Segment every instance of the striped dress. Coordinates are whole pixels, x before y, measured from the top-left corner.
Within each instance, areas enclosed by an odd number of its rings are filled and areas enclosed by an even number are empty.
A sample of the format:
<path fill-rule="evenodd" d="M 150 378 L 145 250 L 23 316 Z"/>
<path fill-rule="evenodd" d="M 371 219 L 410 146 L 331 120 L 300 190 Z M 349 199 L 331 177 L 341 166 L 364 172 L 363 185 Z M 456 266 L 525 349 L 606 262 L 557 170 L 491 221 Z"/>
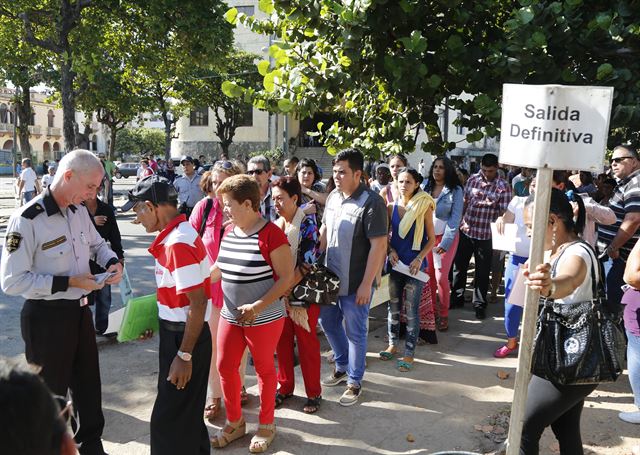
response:
<path fill-rule="evenodd" d="M 238 234 L 235 227 L 228 230 L 222 239 L 217 264 L 222 274 L 222 288 L 224 299 L 224 305 L 221 311 L 221 317 L 231 324 L 238 325 L 236 318 L 239 314 L 238 307 L 247 304 L 251 304 L 258 300 L 268 292 L 277 280 L 271 264 L 270 253 L 279 247 L 288 244 L 286 236 L 274 223 L 268 222 L 264 227 L 252 235 L 248 236 Z M 285 308 L 282 300 L 278 299 L 258 314 L 252 326 L 270 323 L 285 316 Z"/>

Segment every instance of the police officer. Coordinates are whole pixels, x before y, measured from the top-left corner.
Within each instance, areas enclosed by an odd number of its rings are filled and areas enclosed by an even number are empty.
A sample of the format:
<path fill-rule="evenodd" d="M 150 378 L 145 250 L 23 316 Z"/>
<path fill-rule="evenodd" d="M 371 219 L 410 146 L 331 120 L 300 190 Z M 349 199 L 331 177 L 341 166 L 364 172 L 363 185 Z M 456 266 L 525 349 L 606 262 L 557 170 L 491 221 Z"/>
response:
<path fill-rule="evenodd" d="M 189 156 L 183 156 L 181 159 L 181 165 L 183 166 L 184 174 L 176 179 L 173 184 L 178 193 L 178 201 L 180 213 L 184 213 L 188 219 L 195 204 L 205 196 L 199 184 L 201 177 L 197 172 L 193 158 Z"/>
<path fill-rule="evenodd" d="M 75 150 L 64 156 L 60 162 L 55 178 L 48 189 L 12 215 L 9 221 L 0 268 L 0 283 L 3 291 L 10 295 L 24 295 L 26 300 L 21 313 L 21 326 L 27 361 L 42 366 L 41 375 L 54 394 L 65 395 L 71 390 L 80 425 L 76 437 L 81 455 L 104 455 L 101 439 L 104 423 L 101 405 L 101 388 L 97 349 L 91 312 L 87 304 L 86 294 L 103 287 L 89 272 L 89 258 L 95 256 L 97 263 L 113 274 L 105 284 L 118 284 L 123 269 L 116 255 L 97 232 L 83 201 L 95 193 L 103 178 L 104 170 L 99 160 L 88 150 Z"/>

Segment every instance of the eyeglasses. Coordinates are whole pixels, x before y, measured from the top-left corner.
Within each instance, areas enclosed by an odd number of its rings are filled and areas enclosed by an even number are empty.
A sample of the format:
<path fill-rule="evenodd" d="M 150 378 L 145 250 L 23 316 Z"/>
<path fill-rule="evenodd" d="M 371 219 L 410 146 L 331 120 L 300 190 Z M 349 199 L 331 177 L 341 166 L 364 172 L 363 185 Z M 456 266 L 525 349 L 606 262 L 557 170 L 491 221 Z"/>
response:
<path fill-rule="evenodd" d="M 220 161 L 216 161 L 214 165 L 216 167 L 221 167 L 222 169 L 229 170 L 233 169 L 233 164 L 231 161 L 225 160 L 218 160 Z"/>
<path fill-rule="evenodd" d="M 261 175 L 266 171 L 262 169 L 256 169 L 254 170 L 249 170 L 248 169 L 247 174 L 252 176 L 255 175 Z"/>
<path fill-rule="evenodd" d="M 614 163 L 619 164 L 625 160 L 626 159 L 635 158 L 631 156 L 623 156 L 625 157 L 621 157 L 613 158 L 611 159 L 611 163 Z"/>

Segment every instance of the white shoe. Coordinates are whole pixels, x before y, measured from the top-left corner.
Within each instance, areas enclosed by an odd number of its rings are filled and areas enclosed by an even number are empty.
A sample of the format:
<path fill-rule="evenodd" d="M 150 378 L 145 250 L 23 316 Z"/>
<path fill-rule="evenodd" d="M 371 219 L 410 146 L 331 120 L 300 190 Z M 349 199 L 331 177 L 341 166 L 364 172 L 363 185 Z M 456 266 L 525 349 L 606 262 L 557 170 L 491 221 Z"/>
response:
<path fill-rule="evenodd" d="M 640 411 L 635 411 L 637 412 L 623 412 L 619 413 L 618 417 L 622 420 L 629 423 L 636 424 L 640 424 Z"/>

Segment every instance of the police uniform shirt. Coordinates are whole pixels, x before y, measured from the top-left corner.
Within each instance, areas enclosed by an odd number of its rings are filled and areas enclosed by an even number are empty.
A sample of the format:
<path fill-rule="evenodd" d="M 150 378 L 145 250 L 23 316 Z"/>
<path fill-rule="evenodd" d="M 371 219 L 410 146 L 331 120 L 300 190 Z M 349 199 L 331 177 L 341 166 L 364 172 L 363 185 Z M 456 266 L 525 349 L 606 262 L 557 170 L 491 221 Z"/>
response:
<path fill-rule="evenodd" d="M 181 176 L 175 180 L 173 184 L 178 193 L 178 201 L 179 205 L 186 204 L 187 207 L 193 208 L 197 202 L 204 198 L 204 194 L 200 188 L 200 184 L 201 176 L 194 172 L 194 173 L 190 179 L 185 175 Z"/>
<path fill-rule="evenodd" d="M 69 277 L 90 272 L 89 259 L 94 256 L 98 264 L 106 268 L 117 262 L 117 257 L 94 227 L 86 207 L 71 205 L 62 211 L 48 189 L 27 205 L 13 214 L 9 220 L 0 269 L 0 281 L 3 291 L 10 295 L 21 295 L 28 299 L 56 300 L 61 299 L 76 300 L 81 298 L 89 292 L 79 288 L 69 287 Z"/>

